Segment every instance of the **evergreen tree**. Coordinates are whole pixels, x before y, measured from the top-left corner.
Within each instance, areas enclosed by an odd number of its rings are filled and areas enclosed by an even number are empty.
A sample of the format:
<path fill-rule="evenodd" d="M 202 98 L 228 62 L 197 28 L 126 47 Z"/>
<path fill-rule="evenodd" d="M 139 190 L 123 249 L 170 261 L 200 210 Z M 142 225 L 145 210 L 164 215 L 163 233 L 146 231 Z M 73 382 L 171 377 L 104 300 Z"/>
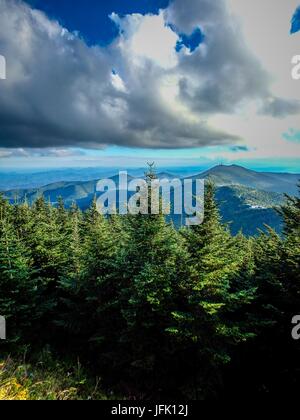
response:
<path fill-rule="evenodd" d="M 25 342 L 34 336 L 31 327 L 36 317 L 36 282 L 32 279 L 33 273 L 32 263 L 26 250 L 18 235 L 8 214 L 0 210 L 0 308 L 0 314 L 6 318 L 8 333 L 8 343 Z M 7 206 L 2 202 L 1 207 L 7 210 Z"/>
<path fill-rule="evenodd" d="M 244 327 L 244 323 L 238 321 L 234 315 L 239 308 L 250 301 L 253 295 L 253 289 L 248 286 L 244 289 L 234 281 L 244 264 L 245 254 L 237 245 L 237 240 L 232 238 L 227 227 L 222 225 L 214 196 L 214 186 L 210 182 L 206 184 L 205 197 L 205 216 L 202 224 L 193 226 L 184 233 L 190 256 L 188 264 L 190 271 L 188 281 L 183 281 L 181 286 L 184 293 L 185 303 L 184 310 L 174 313 L 174 323 L 173 332 L 184 345 L 186 356 L 185 375 L 185 383 L 187 395 L 193 392 L 194 398 L 204 398 L 212 395 L 219 390 L 222 384 L 221 371 L 221 366 L 230 361 L 231 347 L 235 344 L 250 337 Z M 189 377 L 194 379 L 190 382 Z"/>
<path fill-rule="evenodd" d="M 279 210 L 284 222 L 284 235 L 283 239 L 272 230 L 268 228 L 268 234 L 262 233 L 255 243 L 254 261 L 255 265 L 253 280 L 257 288 L 256 298 L 252 310 L 254 327 L 257 337 L 253 344 L 244 352 L 246 359 L 244 363 L 244 373 L 249 379 L 248 383 L 252 393 L 260 394 L 283 395 L 288 394 L 292 397 L 300 382 L 300 377 L 297 373 L 299 369 L 299 345 L 291 338 L 292 318 L 299 313 L 300 301 L 299 295 L 300 279 L 299 273 L 300 253 L 299 227 L 300 215 L 299 197 L 287 197 L 287 203 Z M 253 359 L 254 363 L 248 362 Z"/>
<path fill-rule="evenodd" d="M 233 393 L 240 398 L 246 394 L 255 397 L 266 396 L 274 389 L 279 377 L 279 361 L 278 344 L 282 342 L 284 330 L 283 325 L 284 314 L 282 305 L 285 298 L 285 292 L 283 281 L 281 250 L 282 241 L 279 235 L 269 227 L 267 233 L 261 232 L 259 237 L 251 240 L 252 245 L 252 270 L 249 279 L 255 291 L 254 300 L 248 308 L 248 322 L 254 335 L 253 339 L 243 343 L 238 347 L 233 366 L 229 368 L 228 395 Z M 242 389 L 237 385 L 247 378 Z M 244 315 L 239 313 L 239 320 Z"/>
<path fill-rule="evenodd" d="M 300 314 L 300 193 L 297 197 L 291 197 L 287 196 L 287 203 L 282 207 L 280 212 L 284 221 L 284 238 L 281 249 L 281 263 L 279 272 L 279 276 L 282 280 L 283 287 L 285 292 L 280 305 L 284 314 L 282 328 L 283 332 L 282 339 L 282 350 L 280 355 L 281 375 L 280 390 L 283 383 L 288 384 L 284 390 L 291 395 L 297 395 L 297 390 L 300 384 L 300 354 L 299 343 L 291 338 L 291 324 L 293 317 Z M 300 192 L 300 184 L 299 186 L 299 194 Z"/>
<path fill-rule="evenodd" d="M 81 244 L 79 251 L 78 281 L 77 287 L 72 290 L 71 300 L 74 309 L 69 320 L 69 328 L 71 328 L 77 342 L 86 342 L 85 349 L 94 360 L 96 365 L 104 371 L 107 367 L 111 368 L 113 361 L 111 355 L 114 351 L 113 336 L 119 334 L 118 316 L 115 306 L 117 291 L 116 273 L 117 269 L 116 262 L 116 254 L 120 243 L 118 231 L 114 231 L 109 220 L 100 213 L 97 208 L 97 201 L 95 197 L 91 206 L 84 215 L 79 232 Z M 78 232 L 77 221 L 74 226 L 74 234 L 77 238 Z"/>
<path fill-rule="evenodd" d="M 23 203 L 16 205 L 12 206 L 12 219 L 14 227 L 17 232 L 19 237 L 24 243 L 27 248 L 28 243 L 29 245 L 31 235 L 32 223 L 31 210 L 26 198 Z"/>
<path fill-rule="evenodd" d="M 31 228 L 29 237 L 28 246 L 33 264 L 36 270 L 35 278 L 38 283 L 38 295 L 39 321 L 35 324 L 40 344 L 43 345 L 53 342 L 53 337 L 57 332 L 57 328 L 55 324 L 61 296 L 60 291 L 60 279 L 64 272 L 64 268 L 66 263 L 66 247 L 65 247 L 63 231 L 58 218 L 59 210 L 53 207 L 45 201 L 44 197 L 39 197 L 32 206 L 31 213 Z"/>
<path fill-rule="evenodd" d="M 26 202 L 10 205 L 0 194 L 0 315 L 6 316 L 8 331 L 7 351 L 19 351 L 21 344 L 31 344 L 33 352 L 48 344 L 61 353 L 83 357 L 89 362 L 92 370 L 103 377 L 103 381 L 127 397 L 201 399 L 233 396 L 242 397 L 245 392 L 251 396 L 293 394 L 300 385 L 299 343 L 291 338 L 292 318 L 300 313 L 300 197 L 289 197 L 280 211 L 284 224 L 282 237 L 270 229 L 256 237 L 248 239 L 240 233 L 234 238 L 222 223 L 214 196 L 214 186 L 208 182 L 205 192 L 205 217 L 202 224 L 177 231 L 164 217 L 160 200 L 158 214 L 151 214 L 152 195 L 151 184 L 156 178 L 152 165 L 147 175 L 146 199 L 147 215 L 142 207 L 137 215 L 103 217 L 98 211 L 96 196 L 89 210 L 83 213 L 74 205 L 68 211 L 61 198 L 54 207 L 41 196 L 31 205 Z"/>
<path fill-rule="evenodd" d="M 300 197 L 291 197 L 287 196 L 287 203 L 281 208 L 280 213 L 282 215 L 284 222 L 284 233 L 285 239 L 283 243 L 282 256 L 283 263 L 282 266 L 282 273 L 284 277 L 284 284 L 288 292 L 289 312 L 289 316 L 297 314 L 299 312 L 300 304 Z M 299 187 L 299 193 L 300 191 L 300 185 Z"/>
<path fill-rule="evenodd" d="M 147 177 L 148 189 L 146 199 L 148 203 L 148 214 L 129 215 L 126 219 L 126 230 L 128 237 L 126 245 L 119 258 L 120 283 L 118 297 L 118 302 L 124 323 L 119 339 L 118 370 L 134 390 L 139 388 L 140 393 L 145 393 L 150 396 L 154 389 L 157 394 L 168 395 L 174 387 L 174 373 L 176 369 L 171 360 L 173 350 L 170 345 L 170 335 L 168 330 L 171 326 L 172 312 L 176 310 L 176 302 L 180 278 L 184 276 L 184 266 L 183 262 L 187 257 L 183 240 L 171 225 L 167 224 L 161 212 L 161 202 L 159 214 L 151 214 L 150 208 L 152 200 L 150 184 L 156 177 L 151 167 Z"/>
<path fill-rule="evenodd" d="M 63 233 L 63 240 L 61 242 L 62 247 L 65 247 L 64 252 L 66 256 L 66 261 L 64 265 L 61 280 L 64 286 L 68 288 L 78 289 L 81 277 L 83 264 L 82 251 L 82 229 L 83 217 L 81 212 L 76 204 L 72 204 L 70 211 L 67 213 L 68 217 L 63 219 L 62 231 Z"/>

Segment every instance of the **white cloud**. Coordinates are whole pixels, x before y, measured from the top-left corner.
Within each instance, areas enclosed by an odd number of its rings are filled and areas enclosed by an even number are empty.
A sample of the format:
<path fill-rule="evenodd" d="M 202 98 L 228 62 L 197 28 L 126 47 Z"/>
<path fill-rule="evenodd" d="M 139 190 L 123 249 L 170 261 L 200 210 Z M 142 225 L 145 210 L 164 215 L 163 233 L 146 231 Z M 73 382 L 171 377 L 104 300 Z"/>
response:
<path fill-rule="evenodd" d="M 290 128 L 300 129 L 300 113 L 299 109 L 300 91 L 300 83 L 292 79 L 291 74 L 292 67 L 291 60 L 294 55 L 300 52 L 300 33 L 290 35 L 291 21 L 294 12 L 299 4 L 299 0 L 281 0 L 277 1 L 267 0 L 262 1 L 258 0 L 229 0 L 231 12 L 238 16 L 247 43 L 269 75 L 270 90 L 273 96 L 264 98 L 263 102 L 259 102 L 253 107 L 247 107 L 243 116 L 233 114 L 229 116 L 217 115 L 213 119 L 213 124 L 225 129 L 242 137 L 252 151 L 245 153 L 240 153 L 233 155 L 238 158 L 265 158 L 270 157 L 283 158 L 300 156 L 300 149 L 299 144 L 288 143 L 283 137 L 283 133 L 288 132 Z M 271 115 L 257 115 L 257 111 L 264 109 Z"/>
<path fill-rule="evenodd" d="M 111 18 L 118 26 L 120 30 L 120 39 L 118 40 L 120 48 L 130 55 L 136 65 L 138 65 L 146 59 L 151 60 L 159 66 L 165 69 L 169 69 L 175 66 L 178 62 L 178 58 L 175 50 L 176 44 L 179 38 L 176 33 L 172 31 L 166 24 L 162 10 L 158 15 L 145 15 L 135 14 L 120 18 L 117 14 L 112 14 Z"/>
<path fill-rule="evenodd" d="M 61 148 L 34 148 L 26 149 L 22 148 L 4 149 L 0 148 L 0 159 L 9 158 L 37 158 L 42 157 L 51 158 L 63 158 L 85 156 L 84 152 L 79 150 L 75 150 L 70 148 L 65 149 Z"/>
<path fill-rule="evenodd" d="M 288 97 L 292 99 L 300 100 L 300 89 L 291 76 L 291 58 L 300 51 L 300 33 L 290 35 L 291 23 L 292 16 L 299 4 L 299 0 L 253 0 L 250 2 L 246 0 L 228 0 L 230 5 L 231 11 L 239 17 L 247 43 L 257 56 L 264 67 L 269 73 L 271 77 L 272 89 L 274 96 Z"/>
<path fill-rule="evenodd" d="M 109 145 L 116 145 L 157 149 L 188 148 L 207 146 L 224 146 L 244 142 L 252 152 L 238 152 L 277 156 L 284 147 L 284 155 L 296 153 L 296 144 L 285 145 L 282 134 L 292 128 L 299 129 L 299 83 L 291 79 L 291 57 L 298 53 L 299 35 L 289 36 L 290 21 L 295 4 L 294 0 L 276 1 L 216 0 L 174 0 L 167 10 L 156 15 L 135 14 L 122 17 L 112 13 L 111 18 L 120 29 L 120 34 L 113 44 L 106 48 L 88 47 L 76 33 L 71 33 L 41 12 L 34 10 L 20 0 L 0 0 L 0 51 L 8 60 L 8 79 L 0 82 L 0 146 L 15 149 L 59 148 L 63 150 L 73 146 L 99 148 Z M 175 49 L 179 36 L 168 24 L 172 24 L 181 33 L 191 34 L 198 26 L 204 34 L 204 43 L 190 54 L 184 47 L 179 54 Z"/>
<path fill-rule="evenodd" d="M 116 90 L 120 91 L 121 92 L 127 92 L 127 90 L 123 80 L 122 79 L 119 75 L 113 72 L 111 76 L 111 80 L 112 84 Z"/>

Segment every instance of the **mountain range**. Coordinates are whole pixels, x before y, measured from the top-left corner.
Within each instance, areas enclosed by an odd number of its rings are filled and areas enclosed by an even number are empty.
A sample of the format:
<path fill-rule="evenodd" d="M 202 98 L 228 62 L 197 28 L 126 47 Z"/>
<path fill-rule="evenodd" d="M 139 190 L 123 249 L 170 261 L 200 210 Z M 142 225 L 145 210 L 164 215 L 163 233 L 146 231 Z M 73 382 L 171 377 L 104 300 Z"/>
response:
<path fill-rule="evenodd" d="M 224 223 L 229 223 L 232 233 L 236 234 L 241 230 L 247 235 L 255 235 L 259 229 L 264 229 L 266 224 L 278 231 L 281 232 L 281 220 L 275 209 L 284 203 L 285 198 L 284 194 L 297 195 L 298 191 L 297 185 L 300 178 L 300 174 L 258 172 L 235 165 L 228 166 L 224 165 L 219 165 L 201 173 L 181 178 L 185 179 L 211 179 L 217 187 L 216 196 Z M 38 197 L 42 195 L 48 200 L 55 205 L 58 197 L 62 197 L 68 207 L 75 201 L 83 211 L 89 207 L 95 195 L 97 182 L 102 179 L 109 177 L 103 173 L 98 179 L 79 181 L 60 181 L 36 188 L 21 188 L 4 191 L 4 196 L 12 202 L 20 202 L 26 198 L 31 204 Z M 158 178 L 164 178 L 173 179 L 176 175 L 166 172 L 158 173 Z M 177 216 L 172 216 L 174 223 L 179 226 L 182 220 Z M 110 177 L 118 186 L 118 174 Z M 133 180 L 134 176 L 128 175 L 128 181 Z M 137 169 L 138 177 L 143 172 Z"/>
<path fill-rule="evenodd" d="M 258 172 L 247 169 L 241 166 L 235 165 L 228 166 L 224 165 L 219 165 L 198 175 L 190 177 L 191 178 L 201 177 L 204 178 L 209 178 L 218 186 L 243 185 L 243 186 L 269 192 L 274 192 L 284 194 L 296 195 L 298 192 L 297 184 L 300 179 L 300 174 L 279 173 L 263 172 Z"/>

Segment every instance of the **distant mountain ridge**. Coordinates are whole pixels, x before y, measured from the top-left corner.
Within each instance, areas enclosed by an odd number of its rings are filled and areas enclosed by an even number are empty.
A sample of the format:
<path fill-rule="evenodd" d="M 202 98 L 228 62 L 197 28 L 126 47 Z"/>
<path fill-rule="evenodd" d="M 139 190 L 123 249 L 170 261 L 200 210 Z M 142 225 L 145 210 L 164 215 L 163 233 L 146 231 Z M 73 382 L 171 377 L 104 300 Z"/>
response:
<path fill-rule="evenodd" d="M 297 195 L 298 191 L 297 185 L 300 178 L 300 174 L 276 173 L 257 172 L 235 165 L 228 166 L 222 165 L 214 167 L 207 171 L 188 177 L 183 177 L 180 179 L 209 179 L 213 181 L 217 187 L 241 185 L 245 187 L 272 193 Z M 14 189 L 5 192 L 5 196 L 11 199 L 22 199 L 26 196 L 29 200 L 34 199 L 39 195 L 46 193 L 51 202 L 55 202 L 57 196 L 61 196 L 67 200 L 74 200 L 85 197 L 96 192 L 96 187 L 98 180 L 105 178 L 107 176 L 101 176 L 97 179 L 86 181 L 62 181 L 48 184 L 38 188 Z M 176 175 L 167 172 L 157 173 L 159 179 L 165 178 L 169 179 L 178 178 Z M 118 184 L 118 174 L 107 177 Z M 128 181 L 134 179 L 132 175 L 128 175 Z"/>
<path fill-rule="evenodd" d="M 229 222 L 233 233 L 237 233 L 241 228 L 247 235 L 254 235 L 258 229 L 263 229 L 265 224 L 269 225 L 280 233 L 281 227 L 281 219 L 274 209 L 284 203 L 284 194 L 297 195 L 298 191 L 297 185 L 300 178 L 300 174 L 262 173 L 254 171 L 235 165 L 229 166 L 219 165 L 197 175 L 181 178 L 184 179 L 210 179 L 216 184 L 217 190 L 216 195 L 224 222 Z M 82 210 L 89 207 L 97 191 L 97 183 L 101 177 L 97 180 L 57 182 L 39 188 L 17 189 L 6 191 L 3 195 L 12 202 L 20 202 L 26 198 L 31 204 L 41 195 L 55 205 L 58 197 L 62 197 L 68 207 L 75 201 Z M 157 175 L 159 179 L 165 178 L 170 179 L 179 177 L 165 171 Z M 115 182 L 118 188 L 119 175 L 108 177 Z M 173 216 L 174 224 L 180 225 L 180 218 Z M 128 175 L 128 181 L 133 180 L 133 176 Z"/>
<path fill-rule="evenodd" d="M 209 178 L 218 186 L 239 185 L 244 185 L 244 186 L 270 192 L 284 193 L 294 195 L 298 194 L 297 184 L 300 179 L 300 174 L 277 173 L 267 172 L 258 172 L 247 169 L 241 166 L 235 165 L 228 166 L 224 165 L 218 165 L 198 175 L 195 175 L 189 178 L 195 179 L 196 177 Z"/>
<path fill-rule="evenodd" d="M 279 173 L 269 172 L 257 172 L 235 165 L 227 166 L 223 165 L 219 165 L 208 170 L 184 167 L 166 168 L 161 168 L 161 176 L 181 178 L 194 177 L 206 177 L 210 176 L 215 179 L 218 185 L 224 185 L 241 184 L 250 187 L 273 191 L 274 184 L 280 183 L 282 187 L 280 192 L 296 193 L 294 186 L 300 178 L 300 174 Z M 0 191 L 5 191 L 42 188 L 46 185 L 62 182 L 86 182 L 111 177 L 118 173 L 120 169 L 114 168 L 67 168 L 47 171 L 5 171 L 0 169 Z M 131 168 L 126 171 L 131 177 L 140 177 L 144 176 L 145 168 Z"/>

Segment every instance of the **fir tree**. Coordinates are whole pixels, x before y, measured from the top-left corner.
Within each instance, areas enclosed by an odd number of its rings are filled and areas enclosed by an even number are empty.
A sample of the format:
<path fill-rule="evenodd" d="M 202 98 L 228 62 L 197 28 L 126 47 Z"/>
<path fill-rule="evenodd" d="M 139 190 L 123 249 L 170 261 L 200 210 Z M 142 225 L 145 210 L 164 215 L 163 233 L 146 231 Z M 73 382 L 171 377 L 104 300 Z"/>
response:
<path fill-rule="evenodd" d="M 129 215 L 126 220 L 126 228 L 128 240 L 119 260 L 120 272 L 120 286 L 118 296 L 118 305 L 120 305 L 122 316 L 125 322 L 119 338 L 119 370 L 133 388 L 138 388 L 139 384 L 145 384 L 139 391 L 151 394 L 155 390 L 163 395 L 170 394 L 174 384 L 173 377 L 175 370 L 171 360 L 172 352 L 170 345 L 170 335 L 168 330 L 171 326 L 172 312 L 176 310 L 176 302 L 180 278 L 184 276 L 184 266 L 183 262 L 187 256 L 183 243 L 184 241 L 171 225 L 167 224 L 162 213 L 157 214 L 151 214 L 150 209 L 152 200 L 150 184 L 156 177 L 151 167 L 146 177 L 148 185 L 148 214 Z"/>
<path fill-rule="evenodd" d="M 20 240 L 11 220 L 6 213 L 4 217 L 1 211 L 0 220 L 0 314 L 6 318 L 8 330 L 8 343 L 27 342 L 35 336 L 31 328 L 36 318 L 36 295 L 37 287 L 36 283 L 33 279 L 33 273 L 32 262 L 23 244 Z"/>
<path fill-rule="evenodd" d="M 244 290 L 234 283 L 234 278 L 238 276 L 243 265 L 245 254 L 238 248 L 236 240 L 232 238 L 227 227 L 222 225 L 214 196 L 214 186 L 210 182 L 206 184 L 205 197 L 205 216 L 202 224 L 193 226 L 184 233 L 186 239 L 190 257 L 188 264 L 190 269 L 189 280 L 181 282 L 184 293 L 185 303 L 184 310 L 174 313 L 174 323 L 173 332 L 182 342 L 185 347 L 187 362 L 184 370 L 193 378 L 192 382 L 185 376 L 186 393 L 194 392 L 194 398 L 203 398 L 216 392 L 222 384 L 220 372 L 222 365 L 230 362 L 230 351 L 232 346 L 250 336 L 234 316 L 234 311 L 251 300 L 254 291 L 247 286 Z"/>
<path fill-rule="evenodd" d="M 115 303 L 117 291 L 116 273 L 119 269 L 116 265 L 116 254 L 120 243 L 118 231 L 114 231 L 109 220 L 102 215 L 97 208 L 97 201 L 95 197 L 91 206 L 84 215 L 80 230 L 81 245 L 80 250 L 79 283 L 77 288 L 73 290 L 73 304 L 75 310 L 71 319 L 70 326 L 75 334 L 87 343 L 86 349 L 95 360 L 95 364 L 105 371 L 107 367 L 111 368 L 113 361 L 112 355 L 114 351 L 114 344 L 113 337 L 119 334 L 118 314 Z M 76 237 L 77 233 L 75 228 L 74 234 Z"/>

